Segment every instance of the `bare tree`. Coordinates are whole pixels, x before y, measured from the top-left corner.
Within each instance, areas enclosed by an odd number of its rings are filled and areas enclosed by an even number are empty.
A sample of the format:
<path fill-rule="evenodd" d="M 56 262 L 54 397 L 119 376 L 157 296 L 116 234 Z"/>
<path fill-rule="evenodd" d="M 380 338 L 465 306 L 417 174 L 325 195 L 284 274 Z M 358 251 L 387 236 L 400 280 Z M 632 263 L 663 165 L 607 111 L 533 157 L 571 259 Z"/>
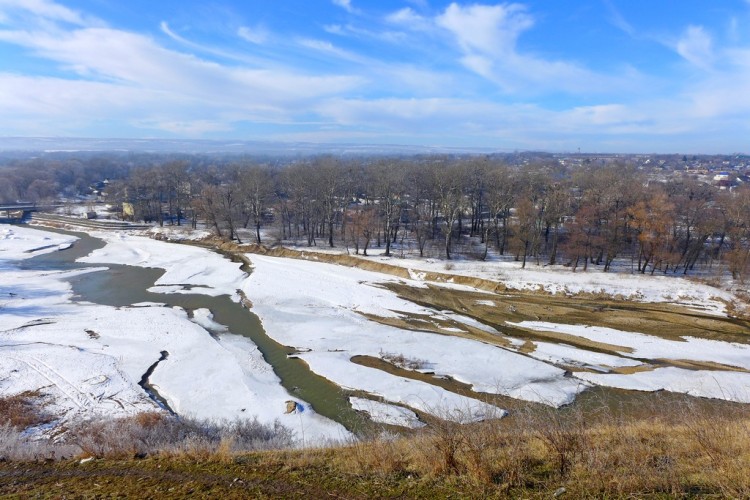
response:
<path fill-rule="evenodd" d="M 485 229 L 487 233 L 485 237 L 485 249 L 484 258 L 486 258 L 489 241 L 489 231 L 494 229 L 495 243 L 498 252 L 502 255 L 507 244 L 510 212 L 516 200 L 517 183 L 511 173 L 510 169 L 503 165 L 500 165 L 490 171 L 487 176 L 486 183 L 486 204 L 491 222 L 485 225 Z M 503 223 L 502 232 L 500 231 L 499 222 L 502 218 Z"/>
<path fill-rule="evenodd" d="M 638 244 L 638 261 L 637 268 L 639 272 L 645 273 L 648 265 L 652 264 L 652 273 L 666 261 L 669 261 L 674 249 L 674 243 L 673 239 L 674 231 L 673 225 L 675 205 L 669 201 L 667 194 L 659 187 L 651 188 L 644 198 L 628 210 L 630 215 Z"/>
<path fill-rule="evenodd" d="M 162 174 L 165 182 L 168 211 L 171 217 L 169 221 L 173 224 L 176 219 L 177 226 L 180 226 L 183 212 L 191 197 L 192 193 L 192 185 L 188 168 L 188 163 L 185 161 L 172 161 L 165 164 L 162 168 Z"/>
<path fill-rule="evenodd" d="M 391 256 L 391 243 L 395 240 L 402 214 L 405 176 L 403 163 L 385 160 L 371 166 L 375 197 L 383 222 L 385 245 L 385 256 Z"/>
<path fill-rule="evenodd" d="M 244 201 L 244 212 L 247 214 L 244 226 L 246 227 L 251 220 L 255 231 L 256 240 L 257 244 L 262 244 L 260 230 L 270 203 L 274 196 L 274 186 L 272 174 L 269 168 L 256 165 L 252 165 L 240 170 L 238 177 L 238 181 L 242 197 Z"/>
<path fill-rule="evenodd" d="M 750 263 L 750 187 L 743 186 L 730 196 L 726 197 L 729 224 L 727 238 L 729 246 L 726 255 L 729 269 L 733 278 L 744 282 Z"/>
<path fill-rule="evenodd" d="M 452 257 L 452 242 L 454 238 L 454 227 L 457 221 L 461 217 L 464 204 L 464 194 L 463 192 L 464 180 L 461 169 L 454 164 L 443 164 L 436 167 L 435 184 L 436 193 L 435 194 L 439 210 L 443 223 L 442 227 L 444 238 L 444 246 L 446 259 L 450 260 Z"/>

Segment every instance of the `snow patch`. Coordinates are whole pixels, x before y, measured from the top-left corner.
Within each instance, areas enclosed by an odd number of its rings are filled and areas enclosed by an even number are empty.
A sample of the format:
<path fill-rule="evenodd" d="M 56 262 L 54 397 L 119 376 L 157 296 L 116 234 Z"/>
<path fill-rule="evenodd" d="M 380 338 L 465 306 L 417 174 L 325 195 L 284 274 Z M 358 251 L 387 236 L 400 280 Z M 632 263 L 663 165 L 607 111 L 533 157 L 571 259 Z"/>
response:
<path fill-rule="evenodd" d="M 419 420 L 418 416 L 411 410 L 401 407 L 364 398 L 350 397 L 349 400 L 353 408 L 358 411 L 366 412 L 374 422 L 404 427 L 414 429 L 423 427 L 427 424 Z"/>

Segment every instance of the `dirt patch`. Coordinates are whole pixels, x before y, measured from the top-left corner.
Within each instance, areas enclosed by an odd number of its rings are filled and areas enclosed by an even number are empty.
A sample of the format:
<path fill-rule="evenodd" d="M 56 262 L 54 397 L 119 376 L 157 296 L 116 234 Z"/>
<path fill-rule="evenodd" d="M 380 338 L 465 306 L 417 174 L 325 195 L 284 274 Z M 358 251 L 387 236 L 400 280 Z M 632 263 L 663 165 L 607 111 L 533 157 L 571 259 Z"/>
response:
<path fill-rule="evenodd" d="M 680 360 L 662 359 L 657 359 L 654 361 L 668 365 L 691 370 L 720 371 L 731 371 L 745 373 L 749 373 L 749 371 L 743 368 L 710 361 Z"/>
<path fill-rule="evenodd" d="M 551 341 L 557 343 L 563 343 L 587 350 L 609 354 L 617 355 L 620 353 L 624 353 L 628 354 L 633 352 L 633 349 L 628 347 L 594 341 L 581 337 L 564 333 L 552 331 L 525 330 L 529 332 L 528 336 L 540 340 Z M 526 329 L 515 327 L 518 329 Z"/>
<path fill-rule="evenodd" d="M 449 319 L 441 319 L 431 315 L 393 311 L 398 313 L 399 317 L 386 317 L 360 312 L 362 316 L 372 321 L 382 324 L 405 330 L 427 332 L 447 336 L 451 336 L 476 340 L 501 347 L 511 348 L 513 344 L 501 335 L 494 335 L 472 326 Z"/>

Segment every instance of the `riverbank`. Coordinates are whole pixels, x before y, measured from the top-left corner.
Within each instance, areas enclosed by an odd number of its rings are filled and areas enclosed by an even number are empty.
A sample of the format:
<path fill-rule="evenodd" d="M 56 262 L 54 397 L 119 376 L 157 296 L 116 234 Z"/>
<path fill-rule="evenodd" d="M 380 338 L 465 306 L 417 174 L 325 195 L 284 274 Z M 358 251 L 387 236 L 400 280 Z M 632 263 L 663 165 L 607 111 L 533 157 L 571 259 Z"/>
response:
<path fill-rule="evenodd" d="M 643 300 L 632 301 L 603 292 L 571 294 L 522 290 L 506 286 L 506 282 L 464 275 L 451 275 L 347 256 L 248 246 L 233 249 L 245 253 L 255 267 L 244 286 L 269 334 L 286 344 L 305 346 L 300 355 L 313 369 L 342 384 L 378 394 L 387 400 L 405 402 L 398 388 L 373 385 L 370 365 L 355 369 L 350 366 L 359 357 L 377 360 L 398 369 L 399 380 L 408 379 L 412 388 L 425 381 L 423 373 L 468 385 L 477 399 L 489 394 L 558 406 L 572 403 L 577 394 L 593 386 L 649 391 L 661 390 L 746 403 L 750 400 L 750 321 L 728 316 L 724 304 L 736 298 L 725 292 L 722 298 L 704 299 L 700 308 L 695 302 L 717 290 L 677 278 L 669 280 L 647 278 L 625 296 L 640 294 Z M 288 319 L 305 320 L 305 336 L 288 327 Z M 668 292 L 679 292 L 686 302 L 679 306 Z"/>
<path fill-rule="evenodd" d="M 164 411 L 138 386 L 147 372 L 148 383 L 176 414 L 214 420 L 257 419 L 270 426 L 278 421 L 295 431 L 297 443 L 308 445 L 348 438 L 349 434 L 342 426 L 311 411 L 285 415 L 286 401 L 298 399 L 287 392 L 254 344 L 240 336 L 212 335 L 200 324 L 211 317 L 207 310 L 195 317 L 184 307 L 166 307 L 157 299 L 205 292 L 208 301 L 235 288 L 245 276 L 237 265 L 208 250 L 171 245 L 142 238 L 142 248 L 123 246 L 119 235 L 109 234 L 114 244 L 103 246 L 115 262 L 126 263 L 131 259 L 146 265 L 151 255 L 177 265 L 151 282 L 152 288 L 161 293 L 148 302 L 129 296 L 118 297 L 126 302 L 109 305 L 96 304 L 76 297 L 71 281 L 82 275 L 111 278 L 94 284 L 89 300 L 97 300 L 96 291 L 127 287 L 130 273 L 137 274 L 138 268 L 120 269 L 114 274 L 100 266 L 71 265 L 72 270 L 61 272 L 50 269 L 21 269 L 18 262 L 48 252 L 56 252 L 76 243 L 76 238 L 25 227 L 11 226 L 3 227 L 2 254 L 3 282 L 0 303 L 3 325 L 0 340 L 3 356 L 0 362 L 0 396 L 7 397 L 23 393 L 37 394 L 37 403 L 51 419 L 31 431 L 50 436 L 74 422 L 99 417 L 117 418 L 150 411 Z M 187 266 L 188 262 L 200 264 L 201 273 Z M 153 242 L 163 247 L 155 249 L 148 244 Z"/>
<path fill-rule="evenodd" d="M 154 232 L 144 234 L 98 233 L 108 244 L 86 257 L 86 261 L 165 269 L 148 286 L 161 297 L 182 297 L 198 291 L 209 297 L 225 292 L 253 309 L 272 341 L 288 347 L 294 358 L 313 376 L 344 389 L 344 410 L 362 409 L 362 398 L 374 401 L 369 416 L 393 424 L 407 414 L 410 425 L 441 418 L 466 422 L 502 416 L 522 400 L 556 407 L 573 404 L 594 388 L 616 387 L 651 392 L 666 390 L 732 401 L 749 401 L 750 354 L 747 321 L 728 317 L 717 301 L 699 312 L 693 303 L 683 306 L 658 301 L 659 292 L 649 301 L 631 301 L 606 295 L 553 293 L 510 288 L 504 282 L 463 274 L 453 275 L 348 256 L 239 245 L 208 239 L 199 244 L 238 258 L 251 273 L 247 277 L 239 265 L 212 251 L 193 245 L 178 245 L 149 238 Z M 231 387 L 240 378 L 247 387 L 255 383 L 252 373 L 269 360 L 247 354 L 253 350 L 250 344 L 233 351 L 220 334 L 210 340 L 230 351 L 229 366 L 249 366 L 243 377 L 233 377 L 221 387 Z M 268 422 L 286 408 L 285 402 L 302 395 L 290 390 L 275 392 L 279 377 L 269 389 L 261 385 L 253 401 L 264 401 L 271 393 L 274 407 L 260 419 Z M 228 395 L 220 404 L 205 404 L 197 394 L 191 401 L 207 413 L 227 408 Z M 188 318 L 211 330 L 211 316 L 216 312 L 210 307 Z M 173 370 L 185 369 L 170 356 L 159 364 L 156 375 L 171 364 Z M 205 366 L 206 380 L 213 380 L 224 371 Z M 141 375 L 161 357 L 163 349 L 157 349 Z M 668 291 L 685 286 L 688 282 L 674 278 Z M 647 280 L 640 288 L 655 288 L 664 280 Z M 247 406 L 230 407 L 232 419 Z M 156 307 L 158 298 L 142 306 Z M 243 365 L 236 357 L 251 356 Z M 161 394 L 164 383 L 155 384 Z"/>

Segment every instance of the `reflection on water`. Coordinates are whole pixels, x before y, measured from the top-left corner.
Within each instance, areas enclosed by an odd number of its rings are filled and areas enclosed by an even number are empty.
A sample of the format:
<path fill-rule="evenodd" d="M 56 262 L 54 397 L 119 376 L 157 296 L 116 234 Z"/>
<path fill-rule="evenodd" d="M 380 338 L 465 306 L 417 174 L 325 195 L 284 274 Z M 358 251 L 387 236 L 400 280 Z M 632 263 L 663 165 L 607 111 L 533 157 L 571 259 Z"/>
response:
<path fill-rule="evenodd" d="M 265 333 L 258 318 L 238 303 L 233 302 L 228 296 L 213 297 L 196 293 L 163 294 L 147 291 L 165 272 L 160 269 L 111 264 L 106 264 L 107 270 L 87 273 L 69 278 L 76 300 L 117 307 L 127 306 L 143 302 L 154 302 L 180 307 L 189 311 L 201 308 L 209 309 L 213 313 L 215 321 L 227 327 L 229 333 L 248 337 L 254 342 L 292 396 L 308 402 L 317 412 L 342 424 L 350 430 L 357 431 L 365 424 L 361 416 L 352 410 L 348 402 L 348 395 L 337 386 L 310 371 L 304 362 L 287 357 L 293 350 L 276 342 Z M 83 233 L 44 228 L 45 231 L 74 235 L 80 238 L 70 249 L 37 256 L 21 262 L 21 269 L 66 270 L 96 267 L 102 268 L 102 264 L 75 263 L 76 259 L 84 256 L 105 245 L 103 241 Z M 284 408 L 279 408 L 280 415 Z"/>

